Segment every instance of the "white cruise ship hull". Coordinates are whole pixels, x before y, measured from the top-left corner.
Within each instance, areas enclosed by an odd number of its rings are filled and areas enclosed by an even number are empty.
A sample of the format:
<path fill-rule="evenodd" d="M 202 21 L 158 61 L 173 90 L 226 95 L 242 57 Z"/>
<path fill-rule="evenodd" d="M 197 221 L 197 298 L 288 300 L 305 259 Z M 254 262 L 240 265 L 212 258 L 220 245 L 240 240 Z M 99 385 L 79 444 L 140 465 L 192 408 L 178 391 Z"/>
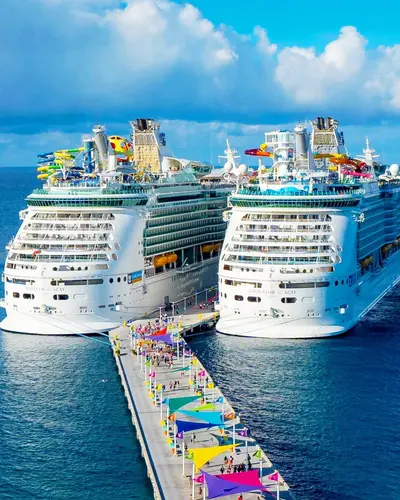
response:
<path fill-rule="evenodd" d="M 216 328 L 219 333 L 236 336 L 260 338 L 295 339 L 311 339 L 338 336 L 346 333 L 352 328 L 372 309 L 400 282 L 400 254 L 394 254 L 379 272 L 368 274 L 359 285 L 359 291 L 354 299 L 353 317 L 344 319 L 340 322 L 328 315 L 316 318 L 263 318 L 247 316 L 239 317 L 235 315 L 230 317 L 224 316 L 218 321 Z"/>
<path fill-rule="evenodd" d="M 142 285 L 134 287 L 132 293 L 136 298 L 132 306 L 122 305 L 118 307 L 104 309 L 104 314 L 81 314 L 75 310 L 67 314 L 54 315 L 43 311 L 34 313 L 8 310 L 7 316 L 0 324 L 0 329 L 10 332 L 43 335 L 69 335 L 92 334 L 108 332 L 120 326 L 123 321 L 127 320 L 145 318 L 156 312 L 164 305 L 166 296 L 172 302 L 176 302 L 198 291 L 215 285 L 218 265 L 218 257 L 206 261 L 198 268 L 184 272 L 172 271 L 158 275 L 147 282 L 145 294 Z M 93 307 L 102 301 L 98 299 Z M 90 294 L 89 287 L 85 293 Z"/>

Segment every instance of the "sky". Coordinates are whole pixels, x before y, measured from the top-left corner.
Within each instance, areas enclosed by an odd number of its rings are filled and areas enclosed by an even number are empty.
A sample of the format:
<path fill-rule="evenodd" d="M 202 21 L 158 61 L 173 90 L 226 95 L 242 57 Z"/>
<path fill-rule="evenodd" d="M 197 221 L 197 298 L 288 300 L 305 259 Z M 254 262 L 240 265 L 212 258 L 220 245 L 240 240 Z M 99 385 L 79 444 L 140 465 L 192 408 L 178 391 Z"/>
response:
<path fill-rule="evenodd" d="M 385 163 L 400 162 L 400 34 L 398 27 L 400 8 L 393 0 L 380 0 L 379 8 L 369 0 L 325 4 L 325 13 L 320 2 L 287 0 L 281 2 L 222 0 L 124 0 L 24 0 L 23 4 L 14 0 L 2 0 L 2 14 L 0 18 L 0 165 L 34 165 L 37 153 L 78 146 L 96 123 L 106 124 L 109 134 L 129 135 L 129 121 L 138 117 L 151 117 L 160 121 L 171 150 L 179 157 L 216 162 L 223 151 L 226 138 L 241 152 L 247 148 L 258 147 L 267 130 L 293 127 L 299 119 L 304 122 L 318 116 L 333 116 L 340 122 L 350 154 L 360 154 L 367 135 Z"/>

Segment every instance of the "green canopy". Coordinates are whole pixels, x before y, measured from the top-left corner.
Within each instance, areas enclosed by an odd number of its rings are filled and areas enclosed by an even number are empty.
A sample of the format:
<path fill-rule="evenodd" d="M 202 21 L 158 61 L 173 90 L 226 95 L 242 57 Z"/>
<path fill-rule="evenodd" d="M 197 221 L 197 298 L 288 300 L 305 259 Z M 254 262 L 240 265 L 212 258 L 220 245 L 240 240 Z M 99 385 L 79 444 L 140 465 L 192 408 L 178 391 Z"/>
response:
<path fill-rule="evenodd" d="M 178 397 L 174 398 L 168 398 L 167 404 L 168 402 L 169 410 L 170 414 L 172 414 L 182 407 L 186 405 L 203 397 L 204 396 L 199 396 L 195 395 L 197 396 Z"/>

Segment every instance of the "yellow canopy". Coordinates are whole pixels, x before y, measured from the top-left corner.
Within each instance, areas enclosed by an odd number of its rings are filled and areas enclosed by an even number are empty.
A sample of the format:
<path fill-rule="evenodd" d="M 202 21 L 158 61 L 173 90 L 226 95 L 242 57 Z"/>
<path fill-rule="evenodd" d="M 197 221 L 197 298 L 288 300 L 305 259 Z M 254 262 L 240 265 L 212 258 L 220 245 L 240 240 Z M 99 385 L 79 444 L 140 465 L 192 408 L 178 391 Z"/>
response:
<path fill-rule="evenodd" d="M 225 452 L 229 451 L 233 452 L 234 446 L 237 446 L 237 444 L 233 445 L 226 445 L 213 447 L 197 448 L 192 448 L 188 449 L 188 454 L 191 455 L 196 468 L 196 474 L 202 466 L 209 461 L 215 457 Z"/>

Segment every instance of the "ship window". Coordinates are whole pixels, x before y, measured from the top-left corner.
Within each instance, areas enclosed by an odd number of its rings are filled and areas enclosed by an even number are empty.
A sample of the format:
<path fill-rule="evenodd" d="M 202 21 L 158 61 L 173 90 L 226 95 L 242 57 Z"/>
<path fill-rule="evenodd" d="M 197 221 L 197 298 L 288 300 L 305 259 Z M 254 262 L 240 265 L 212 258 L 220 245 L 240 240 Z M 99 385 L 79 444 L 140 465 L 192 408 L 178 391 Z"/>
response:
<path fill-rule="evenodd" d="M 53 299 L 56 300 L 68 300 L 69 298 L 69 296 L 64 294 L 61 294 L 57 295 L 53 295 Z"/>
<path fill-rule="evenodd" d="M 127 277 L 125 275 L 123 279 L 124 281 L 125 283 L 127 281 Z"/>
<path fill-rule="evenodd" d="M 105 308 L 105 305 L 99 305 L 99 309 Z"/>
<path fill-rule="evenodd" d="M 338 284 L 338 281 L 335 281 L 335 286 L 338 286 L 339 282 Z"/>
<path fill-rule="evenodd" d="M 233 285 L 233 281 L 231 280 L 227 280 L 226 278 L 225 283 L 227 285 L 232 286 Z"/>
<path fill-rule="evenodd" d="M 261 298 L 259 297 L 250 296 L 246 299 L 250 302 L 259 302 L 257 303 L 261 302 Z"/>
<path fill-rule="evenodd" d="M 296 298 L 292 297 L 283 297 L 281 300 L 282 303 L 294 303 L 298 300 Z"/>
<path fill-rule="evenodd" d="M 13 297 L 15 298 L 19 298 L 20 296 L 21 295 L 17 292 L 13 292 Z"/>
<path fill-rule="evenodd" d="M 23 294 L 23 298 L 26 299 L 34 299 L 34 295 L 32 294 L 25 294 L 27 293 Z"/>
<path fill-rule="evenodd" d="M 120 281 L 121 283 L 121 279 L 119 276 L 117 279 L 118 284 Z"/>
<path fill-rule="evenodd" d="M 224 270 L 232 270 L 232 266 L 228 265 L 225 264 L 224 266 Z"/>
<path fill-rule="evenodd" d="M 112 258 L 115 262 L 118 258 L 116 254 L 112 254 Z"/>
<path fill-rule="evenodd" d="M 111 283 L 113 283 L 114 280 L 112 279 L 114 278 L 110 278 L 109 281 Z"/>
<path fill-rule="evenodd" d="M 235 295 L 234 298 L 236 301 L 241 301 L 245 300 L 243 298 L 243 296 L 239 295 Z"/>

